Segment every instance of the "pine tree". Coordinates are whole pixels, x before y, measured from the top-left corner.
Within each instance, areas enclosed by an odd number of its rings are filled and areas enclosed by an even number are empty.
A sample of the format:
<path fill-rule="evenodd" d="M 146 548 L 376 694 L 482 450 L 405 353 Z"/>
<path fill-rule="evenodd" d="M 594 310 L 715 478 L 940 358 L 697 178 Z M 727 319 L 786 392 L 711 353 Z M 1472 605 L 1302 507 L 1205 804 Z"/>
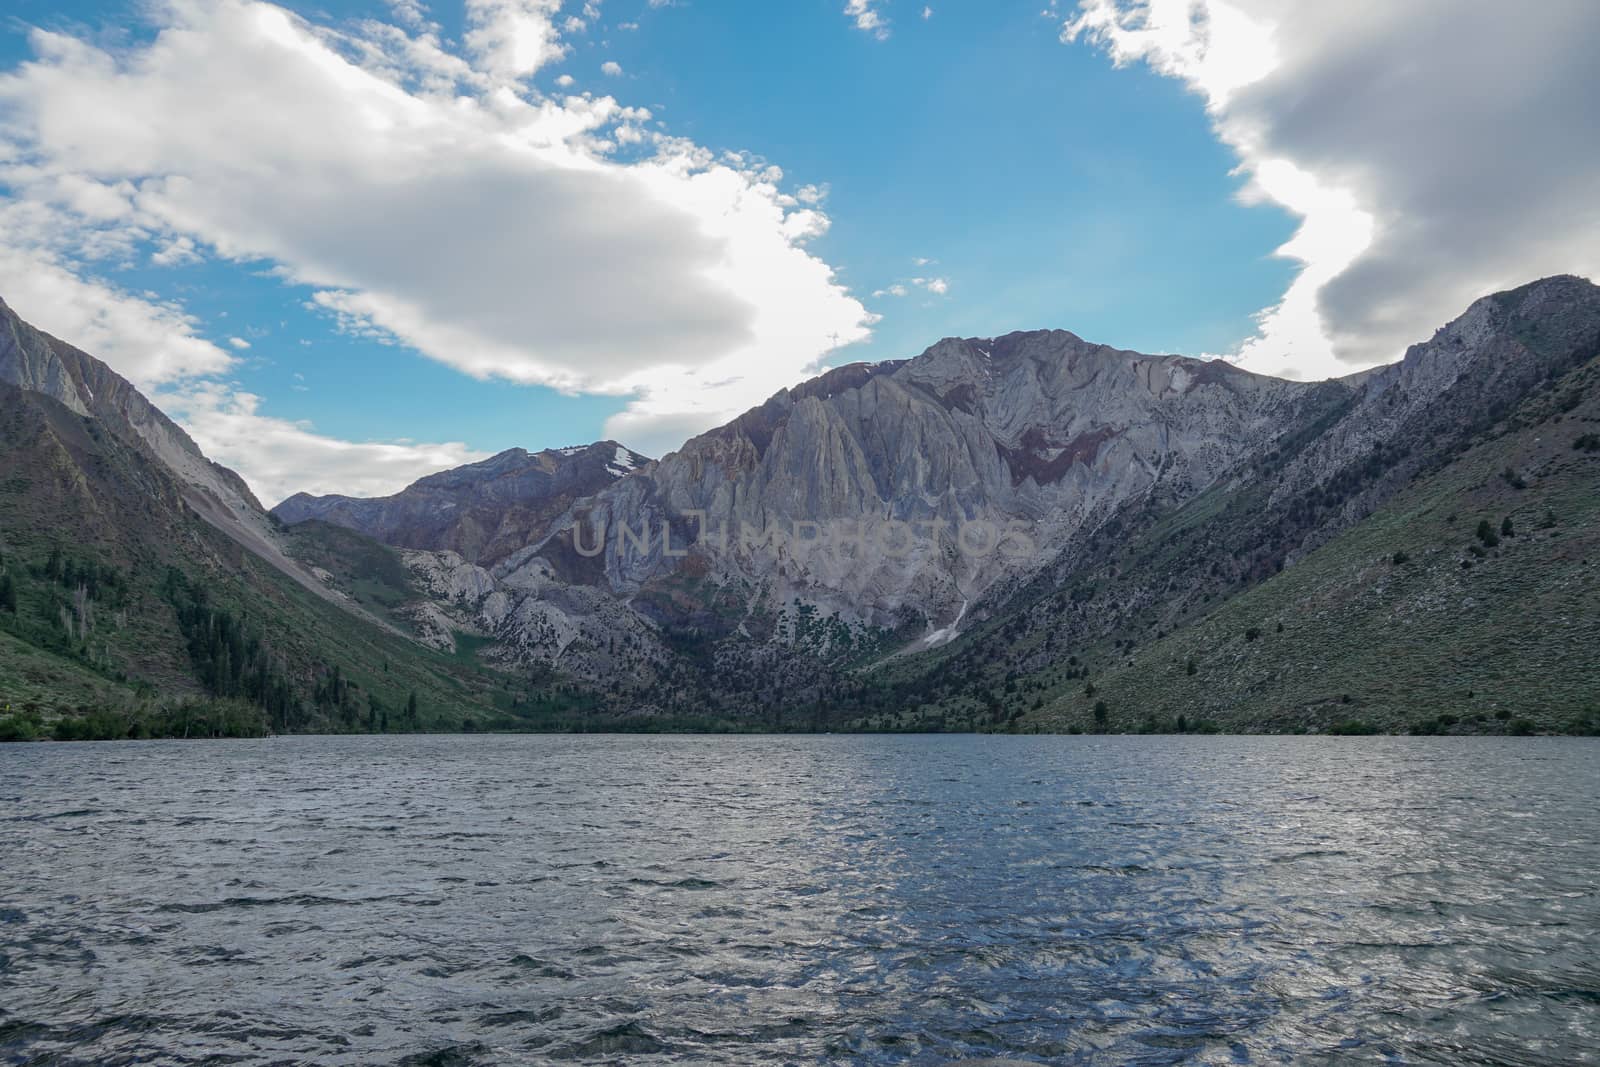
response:
<path fill-rule="evenodd" d="M 8 611 L 13 614 L 17 614 L 17 597 L 15 583 L 10 573 L 0 574 L 0 610 Z"/>

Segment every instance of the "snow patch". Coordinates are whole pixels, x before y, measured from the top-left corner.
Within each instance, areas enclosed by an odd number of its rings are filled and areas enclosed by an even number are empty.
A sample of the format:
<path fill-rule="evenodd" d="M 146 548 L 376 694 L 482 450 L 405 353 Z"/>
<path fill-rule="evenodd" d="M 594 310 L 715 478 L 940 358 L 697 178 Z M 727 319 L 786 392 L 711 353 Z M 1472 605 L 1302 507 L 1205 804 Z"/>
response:
<path fill-rule="evenodd" d="M 909 651 L 921 651 L 940 647 L 955 639 L 959 632 L 959 626 L 963 619 L 969 603 L 968 599 L 964 598 L 956 616 L 949 625 L 932 631 L 915 642 Z"/>
<path fill-rule="evenodd" d="M 643 465 L 645 458 L 623 446 L 619 445 L 615 448 L 612 460 L 607 466 L 608 472 L 620 477 L 625 476 Z"/>

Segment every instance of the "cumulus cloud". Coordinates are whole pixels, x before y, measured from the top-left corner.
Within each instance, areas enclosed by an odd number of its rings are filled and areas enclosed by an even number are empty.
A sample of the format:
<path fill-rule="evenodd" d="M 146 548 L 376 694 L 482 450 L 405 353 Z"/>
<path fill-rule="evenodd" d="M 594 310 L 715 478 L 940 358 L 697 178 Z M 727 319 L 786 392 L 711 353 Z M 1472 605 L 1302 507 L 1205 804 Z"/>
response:
<path fill-rule="evenodd" d="M 396 4 L 398 25 L 367 22 L 335 31 L 258 0 L 162 0 L 157 34 L 114 49 L 63 33 L 34 31 L 35 60 L 0 78 L 0 180 L 28 209 L 70 222 L 41 254 L 69 279 L 92 258 L 130 257 L 142 242 L 167 266 L 204 254 L 243 263 L 265 262 L 286 283 L 310 288 L 311 302 L 340 327 L 393 341 L 476 377 L 631 397 L 626 425 L 660 443 L 651 426 L 707 428 L 816 368 L 832 349 L 864 338 L 873 319 L 804 243 L 827 228 L 818 190 L 785 193 L 779 169 L 735 155 L 717 155 L 654 130 L 649 112 L 604 96 L 543 97 L 525 79 L 564 54 L 553 0 L 470 0 L 462 55 L 447 50 L 421 4 Z M 164 313 L 194 340 L 140 371 L 116 342 L 99 350 L 145 385 L 225 369 L 227 357 L 170 307 Z M 14 292 L 27 267 L 0 273 L 0 285 Z M 215 418 L 240 417 L 246 405 L 217 405 Z"/>
<path fill-rule="evenodd" d="M 920 289 L 937 296 L 943 296 L 948 294 L 950 286 L 948 279 L 941 277 L 915 277 L 893 283 L 881 289 L 874 291 L 872 295 L 877 298 L 888 296 L 895 297 L 904 297 L 911 294 L 914 289 Z M 925 265 L 929 262 L 923 258 L 916 261 L 919 265 Z"/>
<path fill-rule="evenodd" d="M 57 247 L 58 240 L 73 230 L 67 215 L 43 205 L 0 200 L 0 294 L 14 310 L 38 328 L 93 354 L 107 353 L 118 371 L 142 388 L 183 377 L 221 373 L 233 366 L 233 357 L 200 334 L 200 323 L 177 305 L 126 290 L 84 274 L 80 264 Z M 73 242 L 81 255 L 84 241 Z M 84 239 L 95 244 L 92 233 Z"/>
<path fill-rule="evenodd" d="M 354 442 L 321 435 L 311 425 L 272 417 L 261 413 L 261 397 L 214 382 L 200 382 L 154 393 L 151 398 L 182 423 L 210 458 L 236 470 L 248 471 L 251 488 L 269 506 L 297 492 L 375 496 L 393 493 L 428 473 L 488 458 L 490 454 L 457 442 L 421 445 L 413 442 Z"/>
<path fill-rule="evenodd" d="M 888 20 L 875 5 L 876 0 L 847 0 L 843 14 L 852 19 L 857 29 L 870 34 L 879 40 L 886 40 L 890 35 Z"/>
<path fill-rule="evenodd" d="M 529 76 L 548 63 L 564 56 L 568 49 L 561 43 L 553 22 L 562 0 L 466 0 L 468 30 L 465 36 L 466 46 L 477 60 L 478 67 L 497 80 L 513 81 Z"/>
<path fill-rule="evenodd" d="M 1281 253 L 1305 265 L 1282 301 L 1260 315 L 1260 332 L 1234 355 L 1252 369 L 1317 378 L 1391 360 L 1482 294 L 1556 272 L 1600 273 L 1600 108 L 1600 68 L 1593 61 L 1593 43 L 1600 38 L 1600 6 L 1583 0 L 1551 0 L 1535 9 L 1490 2 L 1356 0 L 1335 4 L 1309 0 L 1085 0 L 1063 26 L 1063 39 L 1093 41 L 1119 64 L 1142 61 L 1202 95 L 1219 137 L 1236 151 L 1249 181 L 1247 197 L 1281 204 L 1304 221 Z"/>

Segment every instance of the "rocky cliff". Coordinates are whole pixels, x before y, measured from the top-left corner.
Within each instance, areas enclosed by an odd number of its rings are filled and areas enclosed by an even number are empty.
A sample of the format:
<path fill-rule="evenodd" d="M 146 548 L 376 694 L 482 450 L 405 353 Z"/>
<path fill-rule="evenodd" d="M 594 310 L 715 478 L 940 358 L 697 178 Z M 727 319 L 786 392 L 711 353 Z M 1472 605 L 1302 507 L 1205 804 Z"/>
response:
<path fill-rule="evenodd" d="M 360 532 L 396 547 L 453 552 L 472 564 L 491 565 L 543 536 L 551 525 L 578 499 L 597 492 L 647 464 L 649 460 L 614 442 L 606 441 L 584 446 L 531 453 L 519 448 L 505 451 L 487 460 L 424 477 L 393 496 L 374 498 L 296 494 L 276 506 L 271 512 L 288 525 L 317 519 Z"/>
<path fill-rule="evenodd" d="M 1268 577 L 1360 520 L 1497 416 L 1600 344 L 1600 290 L 1577 278 L 1556 278 L 1483 300 L 1393 366 L 1325 383 L 1295 383 L 1245 373 L 1226 364 L 1116 350 L 1058 331 L 942 341 L 911 361 L 841 367 L 789 391 L 572 506 L 541 536 L 473 575 L 472 592 L 452 596 L 454 618 L 495 639 L 505 661 L 561 663 L 596 679 L 634 668 L 636 698 L 649 704 L 660 693 L 658 667 L 690 657 L 704 686 L 753 686 L 775 700 L 828 693 L 830 673 L 889 653 L 935 649 L 998 617 L 1066 627 L 1089 642 L 1142 612 L 1175 625 L 1215 597 Z M 1100 628 L 1028 605 L 1104 578 L 1116 572 L 1126 598 L 1095 606 Z M 1111 557 L 1120 538 L 1217 507 L 1164 539 L 1170 558 L 1124 575 Z M 432 581 L 460 590 L 450 559 L 426 562 Z"/>

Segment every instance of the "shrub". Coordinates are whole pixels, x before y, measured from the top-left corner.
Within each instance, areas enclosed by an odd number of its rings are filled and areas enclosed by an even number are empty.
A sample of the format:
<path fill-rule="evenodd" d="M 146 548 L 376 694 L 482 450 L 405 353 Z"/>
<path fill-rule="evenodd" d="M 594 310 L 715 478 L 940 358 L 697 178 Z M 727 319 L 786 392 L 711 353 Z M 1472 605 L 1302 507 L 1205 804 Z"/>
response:
<path fill-rule="evenodd" d="M 1476 531 L 1476 536 L 1485 547 L 1492 548 L 1498 545 L 1499 539 L 1488 519 L 1481 519 Z"/>
<path fill-rule="evenodd" d="M 34 740 L 37 736 L 37 731 L 33 723 L 26 718 L 16 717 L 0 718 L 0 742 L 17 742 Z"/>
<path fill-rule="evenodd" d="M 1567 731 L 1570 735 L 1582 736 L 1600 736 L 1600 711 L 1591 711 L 1574 719 L 1568 724 Z"/>
<path fill-rule="evenodd" d="M 1502 537 L 1515 537 L 1514 523 L 1510 516 L 1506 516 L 1503 520 L 1500 532 Z"/>
<path fill-rule="evenodd" d="M 1355 719 L 1340 721 L 1329 728 L 1329 734 L 1339 736 L 1357 736 L 1374 735 L 1380 732 L 1377 727 L 1363 720 Z"/>
<path fill-rule="evenodd" d="M 1581 436 L 1574 440 L 1572 447 L 1576 450 L 1589 453 L 1600 452 L 1600 434 L 1589 433 Z"/>
<path fill-rule="evenodd" d="M 1196 660 L 1192 658 L 1187 661 L 1186 672 L 1190 677 L 1196 674 L 1198 670 Z"/>
<path fill-rule="evenodd" d="M 1250 627 L 1245 632 L 1244 636 L 1246 641 L 1252 642 L 1258 639 L 1261 635 L 1261 630 L 1256 627 Z"/>
<path fill-rule="evenodd" d="M 1405 564 L 1409 559 L 1408 553 L 1402 551 L 1397 551 L 1393 554 L 1392 563 L 1397 566 Z"/>
<path fill-rule="evenodd" d="M 1514 736 L 1533 736 L 1537 731 L 1536 725 L 1530 720 L 1524 717 L 1519 717 L 1511 720 L 1508 725 L 1508 731 Z"/>

